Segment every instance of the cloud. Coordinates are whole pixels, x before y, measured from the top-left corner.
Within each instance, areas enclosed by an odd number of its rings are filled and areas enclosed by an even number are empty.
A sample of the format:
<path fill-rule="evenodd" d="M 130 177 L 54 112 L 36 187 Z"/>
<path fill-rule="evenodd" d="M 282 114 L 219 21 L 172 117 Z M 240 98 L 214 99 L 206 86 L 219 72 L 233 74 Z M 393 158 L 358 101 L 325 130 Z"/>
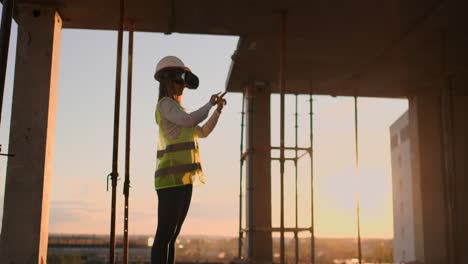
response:
<path fill-rule="evenodd" d="M 50 208 L 50 232 L 69 233 L 75 233 L 86 232 L 86 230 L 90 230 L 91 232 L 95 232 L 95 227 L 105 223 L 107 213 L 105 209 L 84 201 L 78 200 L 60 200 L 56 201 L 52 201 Z"/>

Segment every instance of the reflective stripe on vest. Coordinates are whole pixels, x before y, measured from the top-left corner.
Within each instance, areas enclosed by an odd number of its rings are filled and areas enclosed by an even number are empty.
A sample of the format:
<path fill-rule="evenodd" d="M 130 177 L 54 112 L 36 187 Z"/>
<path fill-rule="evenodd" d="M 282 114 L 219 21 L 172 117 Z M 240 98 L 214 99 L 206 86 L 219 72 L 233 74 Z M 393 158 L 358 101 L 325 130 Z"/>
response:
<path fill-rule="evenodd" d="M 159 150 L 157 153 L 157 158 L 161 158 L 167 153 L 180 151 L 184 150 L 188 150 L 195 149 L 196 147 L 195 142 L 186 142 L 182 143 L 178 143 L 165 146 L 167 147 L 163 150 Z"/>

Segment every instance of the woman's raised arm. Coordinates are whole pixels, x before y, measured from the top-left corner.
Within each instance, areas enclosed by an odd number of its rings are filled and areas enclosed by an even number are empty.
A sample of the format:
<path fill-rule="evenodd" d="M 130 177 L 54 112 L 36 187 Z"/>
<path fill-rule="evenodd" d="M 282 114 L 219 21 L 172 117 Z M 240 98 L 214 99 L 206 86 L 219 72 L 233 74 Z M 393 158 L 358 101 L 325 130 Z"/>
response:
<path fill-rule="evenodd" d="M 209 102 L 197 110 L 190 113 L 183 111 L 176 103 L 168 98 L 164 99 L 160 102 L 159 109 L 162 118 L 166 119 L 171 122 L 182 127 L 194 127 L 207 118 L 210 108 L 211 110 L 212 104 Z"/>

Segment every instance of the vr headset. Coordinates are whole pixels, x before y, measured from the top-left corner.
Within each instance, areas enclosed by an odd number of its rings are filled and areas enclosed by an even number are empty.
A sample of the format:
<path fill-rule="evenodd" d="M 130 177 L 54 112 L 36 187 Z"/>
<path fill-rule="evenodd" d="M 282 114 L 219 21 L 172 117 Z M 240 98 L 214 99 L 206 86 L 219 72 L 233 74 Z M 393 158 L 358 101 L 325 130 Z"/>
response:
<path fill-rule="evenodd" d="M 197 76 L 191 72 L 186 70 L 179 69 L 175 70 L 166 70 L 160 74 L 160 79 L 168 79 L 173 80 L 178 83 L 181 84 L 190 89 L 197 89 L 199 85 L 199 80 Z"/>

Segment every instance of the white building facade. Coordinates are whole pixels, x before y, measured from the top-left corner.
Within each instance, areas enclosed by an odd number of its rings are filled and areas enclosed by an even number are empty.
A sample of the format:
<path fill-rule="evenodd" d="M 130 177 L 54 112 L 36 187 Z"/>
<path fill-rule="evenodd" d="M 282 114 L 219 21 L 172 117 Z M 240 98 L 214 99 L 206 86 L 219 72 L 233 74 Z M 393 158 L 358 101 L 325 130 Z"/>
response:
<path fill-rule="evenodd" d="M 393 208 L 394 230 L 393 256 L 395 263 L 404 263 L 416 260 L 415 218 L 415 207 L 413 190 L 414 186 L 411 163 L 411 146 L 408 111 L 390 126 L 391 146 L 392 180 L 393 196 Z"/>

